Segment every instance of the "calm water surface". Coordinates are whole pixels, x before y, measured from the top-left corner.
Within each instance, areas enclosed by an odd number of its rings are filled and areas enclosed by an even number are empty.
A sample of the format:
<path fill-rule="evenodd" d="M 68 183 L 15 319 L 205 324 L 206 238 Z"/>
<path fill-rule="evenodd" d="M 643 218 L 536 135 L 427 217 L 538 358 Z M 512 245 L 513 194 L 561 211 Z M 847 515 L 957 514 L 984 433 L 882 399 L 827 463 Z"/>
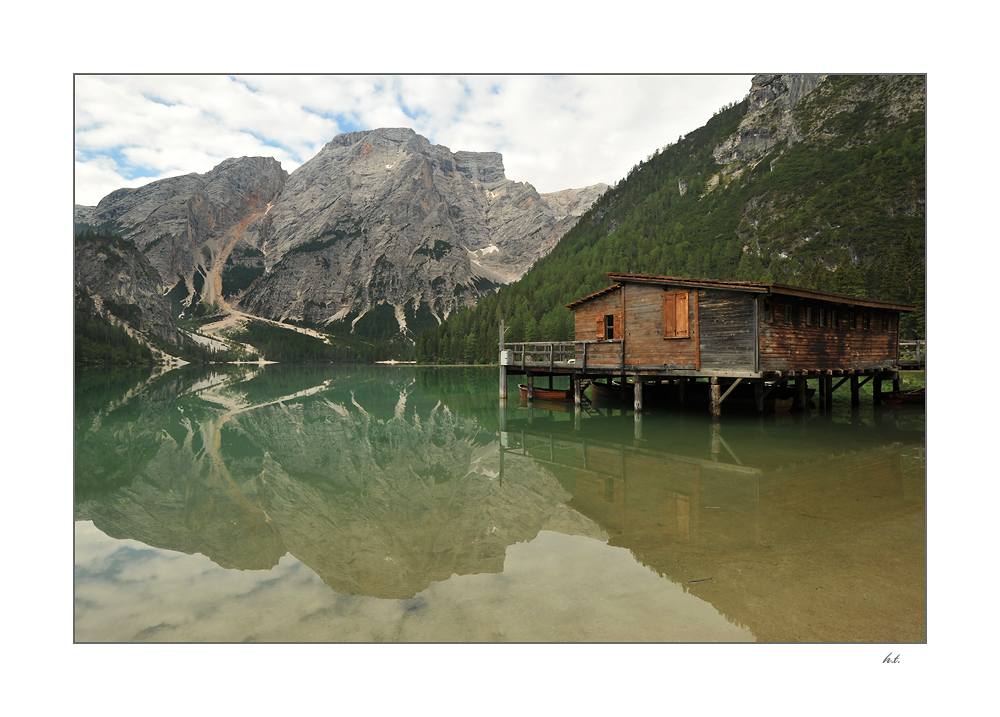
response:
<path fill-rule="evenodd" d="M 707 412 L 652 407 L 637 422 L 631 410 L 613 407 L 520 406 L 515 397 L 502 406 L 496 397 L 496 369 L 276 366 L 187 368 L 154 379 L 137 372 L 85 372 L 78 375 L 75 412 L 75 640 L 80 641 L 437 641 L 923 642 L 926 638 L 925 423 L 923 409 L 873 408 L 869 397 L 852 413 L 846 388 L 837 394 L 833 414 L 729 415 L 713 426 Z"/>

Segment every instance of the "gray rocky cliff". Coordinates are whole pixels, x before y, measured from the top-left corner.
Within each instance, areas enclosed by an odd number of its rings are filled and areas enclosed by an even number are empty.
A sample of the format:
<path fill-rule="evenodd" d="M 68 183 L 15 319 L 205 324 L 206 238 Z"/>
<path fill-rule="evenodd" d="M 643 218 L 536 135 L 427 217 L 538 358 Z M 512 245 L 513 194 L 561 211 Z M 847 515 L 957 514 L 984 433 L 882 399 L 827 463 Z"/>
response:
<path fill-rule="evenodd" d="M 225 160 L 208 173 L 164 179 L 136 189 L 115 190 L 95 207 L 74 206 L 76 226 L 110 229 L 134 241 L 163 279 L 164 286 L 190 311 L 213 305 L 230 306 L 264 318 L 302 320 L 327 324 L 341 320 L 348 331 L 373 307 L 382 310 L 380 322 L 411 337 L 523 275 L 533 263 L 546 254 L 604 190 L 606 184 L 540 195 L 530 184 L 506 180 L 501 154 L 490 152 L 451 151 L 404 128 L 339 134 L 313 158 L 288 175 L 274 159 L 258 157 Z"/>
<path fill-rule="evenodd" d="M 383 129 L 337 135 L 317 156 L 292 173 L 273 209 L 250 226 L 264 255 L 267 274 L 240 299 L 240 309 L 269 318 L 319 322 L 354 321 L 380 303 L 391 306 L 401 329 L 437 322 L 520 276 L 561 238 L 604 189 L 604 185 L 541 196 L 531 185 L 505 179 L 501 155 L 489 152 L 453 152 L 406 129 Z"/>
<path fill-rule="evenodd" d="M 88 297 L 93 303 L 95 311 L 115 323 L 126 325 L 132 334 L 153 335 L 174 346 L 179 344 L 180 338 L 160 276 L 150 263 L 131 241 L 116 237 L 98 236 L 84 234 L 74 239 L 74 279 L 76 294 Z"/>
<path fill-rule="evenodd" d="M 758 75 L 753 78 L 748 99 L 748 111 L 737 132 L 714 149 L 713 156 L 718 163 L 724 164 L 753 162 L 762 157 L 784 139 L 790 145 L 799 140 L 802 131 L 797 125 L 792 110 L 799 102 L 825 79 L 827 75 Z"/>
<path fill-rule="evenodd" d="M 244 157 L 225 160 L 206 174 L 192 174 L 157 181 L 136 189 L 120 189 L 108 195 L 95 207 L 75 207 L 75 223 L 119 232 L 133 241 L 159 273 L 168 289 L 183 281 L 186 305 L 195 300 L 210 304 L 219 302 L 222 288 L 222 268 L 251 220 L 266 213 L 288 176 L 275 159 L 261 157 Z"/>

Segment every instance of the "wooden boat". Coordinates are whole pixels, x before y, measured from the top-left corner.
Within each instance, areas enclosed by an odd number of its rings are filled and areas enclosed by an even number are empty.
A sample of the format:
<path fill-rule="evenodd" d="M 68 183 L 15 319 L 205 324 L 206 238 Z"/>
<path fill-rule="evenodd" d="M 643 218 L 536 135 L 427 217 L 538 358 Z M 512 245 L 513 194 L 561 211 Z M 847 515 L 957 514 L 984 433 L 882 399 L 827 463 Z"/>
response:
<path fill-rule="evenodd" d="M 925 387 L 920 387 L 903 391 L 894 392 L 882 395 L 882 401 L 891 404 L 925 404 Z"/>
<path fill-rule="evenodd" d="M 574 395 L 572 388 L 562 389 L 552 389 L 533 387 L 533 401 L 573 402 L 574 402 Z M 518 384 L 521 398 L 527 401 L 528 393 L 527 386 L 522 384 Z M 586 389 L 586 386 L 582 386 L 581 392 Z"/>
<path fill-rule="evenodd" d="M 613 381 L 609 384 L 601 383 L 595 381 L 590 384 L 591 392 L 595 400 L 608 401 L 620 401 L 624 395 L 624 399 L 630 401 L 634 399 L 634 386 L 630 383 L 626 383 L 624 387 L 624 393 L 622 393 L 622 387 L 621 383 L 617 381 Z"/>

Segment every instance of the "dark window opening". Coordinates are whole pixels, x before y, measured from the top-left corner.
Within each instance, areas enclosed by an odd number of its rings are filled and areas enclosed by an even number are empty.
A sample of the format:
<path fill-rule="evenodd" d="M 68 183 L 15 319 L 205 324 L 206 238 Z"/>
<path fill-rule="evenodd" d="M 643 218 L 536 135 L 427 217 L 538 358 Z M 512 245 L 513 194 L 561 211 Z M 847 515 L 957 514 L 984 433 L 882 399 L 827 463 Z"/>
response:
<path fill-rule="evenodd" d="M 605 339 L 610 340 L 615 339 L 614 332 L 614 315 L 605 315 Z"/>
<path fill-rule="evenodd" d="M 785 323 L 790 325 L 792 322 L 792 313 L 790 305 L 785 305 L 784 309 L 785 309 L 784 317 Z"/>
<path fill-rule="evenodd" d="M 771 323 L 773 318 L 772 315 L 772 307 L 770 302 L 764 302 L 764 319 L 766 323 Z"/>

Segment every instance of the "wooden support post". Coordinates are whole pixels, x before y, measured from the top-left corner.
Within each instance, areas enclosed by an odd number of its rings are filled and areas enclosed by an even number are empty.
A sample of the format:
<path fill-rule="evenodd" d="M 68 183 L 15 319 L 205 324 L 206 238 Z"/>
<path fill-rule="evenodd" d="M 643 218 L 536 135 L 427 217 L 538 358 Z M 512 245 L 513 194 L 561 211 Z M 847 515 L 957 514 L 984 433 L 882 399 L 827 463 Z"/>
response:
<path fill-rule="evenodd" d="M 634 410 L 638 415 L 643 411 L 643 383 L 637 375 L 634 385 Z"/>
<path fill-rule="evenodd" d="M 719 380 L 718 376 L 712 376 L 710 379 L 710 413 L 715 418 L 721 417 L 721 401 Z"/>
<path fill-rule="evenodd" d="M 762 413 L 764 410 L 764 396 L 763 391 L 764 387 L 764 383 L 763 379 L 754 380 L 755 407 L 758 413 Z"/>
<path fill-rule="evenodd" d="M 533 399 L 533 382 L 534 376 L 529 371 L 526 376 L 527 394 L 527 399 L 530 403 Z"/>
<path fill-rule="evenodd" d="M 860 406 L 859 383 L 858 376 L 856 374 L 850 376 L 851 404 L 853 406 Z"/>
<path fill-rule="evenodd" d="M 807 379 L 800 377 L 795 378 L 795 383 L 797 394 L 797 403 L 798 407 L 804 410 L 808 407 Z"/>
<path fill-rule="evenodd" d="M 574 374 L 571 378 L 571 381 L 573 385 L 574 401 L 575 406 L 580 407 L 582 404 L 582 379 L 578 376 Z"/>
<path fill-rule="evenodd" d="M 822 414 L 826 409 L 828 399 L 826 379 L 822 376 L 818 377 L 819 410 Z"/>
<path fill-rule="evenodd" d="M 507 367 L 502 364 L 499 367 L 499 399 L 507 399 Z"/>
<path fill-rule="evenodd" d="M 642 441 L 642 425 L 643 417 L 641 411 L 637 410 L 634 414 L 634 441 Z"/>
<path fill-rule="evenodd" d="M 900 380 L 898 372 L 894 374 L 893 382 L 893 392 L 900 392 Z"/>
<path fill-rule="evenodd" d="M 873 400 L 875 406 L 881 405 L 882 401 L 881 397 L 882 391 L 882 376 L 880 372 L 873 377 Z"/>
<path fill-rule="evenodd" d="M 549 381 L 549 385 L 548 387 L 551 391 L 554 387 L 554 378 L 553 374 L 550 373 L 548 377 Z"/>

